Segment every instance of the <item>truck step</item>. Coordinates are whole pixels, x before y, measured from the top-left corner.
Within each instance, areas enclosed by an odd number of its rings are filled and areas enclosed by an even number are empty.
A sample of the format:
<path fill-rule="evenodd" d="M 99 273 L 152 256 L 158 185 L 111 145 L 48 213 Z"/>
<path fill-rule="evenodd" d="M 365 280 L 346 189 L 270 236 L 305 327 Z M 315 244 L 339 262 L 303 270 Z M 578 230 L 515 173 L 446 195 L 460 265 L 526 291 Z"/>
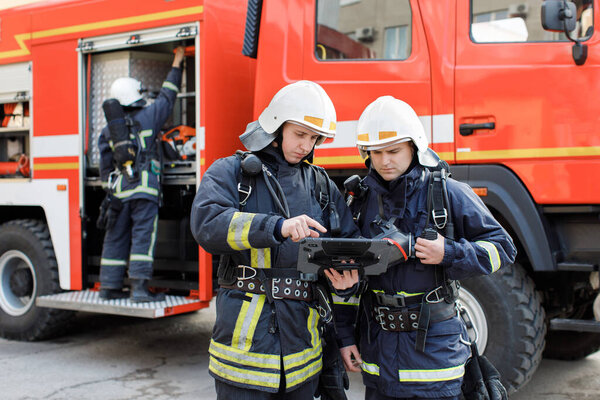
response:
<path fill-rule="evenodd" d="M 194 311 L 207 307 L 209 302 L 183 296 L 177 296 L 167 295 L 164 301 L 143 303 L 132 303 L 129 298 L 121 299 L 106 300 L 100 299 L 98 291 L 86 290 L 65 292 L 51 295 L 41 296 L 36 299 L 36 305 L 42 307 L 109 314 L 130 316 L 154 319 L 172 315 Z"/>
<path fill-rule="evenodd" d="M 583 320 L 567 319 L 555 318 L 550 321 L 549 329 L 554 330 L 571 331 L 586 332 L 593 332 L 600 333 L 600 321 L 592 320 Z"/>

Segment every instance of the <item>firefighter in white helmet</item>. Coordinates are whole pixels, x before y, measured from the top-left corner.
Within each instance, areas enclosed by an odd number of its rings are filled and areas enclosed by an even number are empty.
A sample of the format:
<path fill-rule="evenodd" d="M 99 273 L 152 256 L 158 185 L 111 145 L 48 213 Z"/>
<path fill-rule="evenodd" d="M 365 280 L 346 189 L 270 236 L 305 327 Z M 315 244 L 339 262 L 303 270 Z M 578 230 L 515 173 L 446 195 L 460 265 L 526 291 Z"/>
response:
<path fill-rule="evenodd" d="M 336 130 L 336 116 L 334 106 L 326 93 L 318 84 L 308 81 L 300 81 L 284 87 L 275 95 L 256 121 L 252 122 L 240 139 L 248 151 L 215 161 L 204 174 L 192 207 L 191 227 L 194 237 L 207 252 L 221 256 L 218 274 L 220 289 L 216 299 L 217 315 L 209 351 L 210 357 L 209 372 L 214 377 L 218 399 L 312 399 L 318 384 L 323 362 L 330 368 L 336 362 L 322 361 L 322 348 L 320 318 L 316 308 L 316 284 L 301 280 L 296 267 L 299 246 L 297 242 L 306 237 L 330 236 L 355 237 L 358 231 L 340 193 L 323 169 L 310 164 L 315 146 L 334 137 Z M 336 346 L 329 354 L 338 355 L 339 367 L 336 373 L 321 374 L 332 381 L 326 395 L 333 399 L 344 399 L 344 369 Z M 339 274 L 332 270 L 333 286 L 342 291 L 348 289 L 358 279 L 350 273 Z"/>
<path fill-rule="evenodd" d="M 102 251 L 100 275 L 100 298 L 107 299 L 130 297 L 133 302 L 145 302 L 163 300 L 165 294 L 153 294 L 148 289 L 148 282 L 152 275 L 153 261 L 158 217 L 160 181 L 160 167 L 156 138 L 172 111 L 181 82 L 182 73 L 181 66 L 184 56 L 184 47 L 177 47 L 172 67 L 154 103 L 146 108 L 143 98 L 141 84 L 138 80 L 128 77 L 119 78 L 111 85 L 111 98 L 102 104 L 109 124 L 102 131 L 99 140 L 100 162 L 100 177 L 108 196 L 103 204 L 106 211 L 100 215 L 98 226 L 106 230 Z M 132 288 L 129 293 L 123 291 L 123 279 L 127 269 Z"/>
<path fill-rule="evenodd" d="M 470 355 L 469 338 L 464 324 L 458 316 L 455 301 L 459 290 L 455 280 L 483 274 L 490 274 L 514 261 L 516 251 L 511 238 L 467 185 L 446 177 L 447 167 L 428 146 L 425 131 L 416 113 L 408 104 L 391 96 L 382 96 L 367 106 L 358 121 L 356 143 L 369 169 L 351 207 L 364 237 L 391 237 L 400 236 L 418 238 L 407 248 L 402 250 L 404 255 L 383 274 L 369 277 L 367 289 L 361 296 L 359 325 L 360 343 L 356 345 L 353 325 L 359 308 L 359 301 L 348 301 L 336 306 L 336 320 L 343 361 L 349 371 L 363 371 L 363 380 L 366 386 L 366 399 L 434 398 L 439 399 L 459 399 L 466 361 Z"/>

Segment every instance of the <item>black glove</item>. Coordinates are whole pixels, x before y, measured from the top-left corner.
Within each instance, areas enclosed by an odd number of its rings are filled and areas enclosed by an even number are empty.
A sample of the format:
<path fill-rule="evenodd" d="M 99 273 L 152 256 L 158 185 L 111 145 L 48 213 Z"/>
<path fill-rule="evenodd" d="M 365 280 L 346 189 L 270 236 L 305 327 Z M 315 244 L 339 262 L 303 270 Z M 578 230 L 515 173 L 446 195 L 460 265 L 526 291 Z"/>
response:
<path fill-rule="evenodd" d="M 467 400 L 508 400 L 508 395 L 506 390 L 500 380 L 500 375 L 497 370 L 485 356 L 480 356 L 474 343 L 472 346 L 472 356 L 466 365 L 464 378 L 462 386 L 463 397 Z"/>
<path fill-rule="evenodd" d="M 114 225 L 116 221 L 118 215 L 122 208 L 122 204 L 121 200 L 108 193 L 102 202 L 99 208 L 99 215 L 96 222 L 96 227 L 101 230 L 110 230 Z"/>
<path fill-rule="evenodd" d="M 96 227 L 100 230 L 104 230 L 106 229 L 107 219 L 108 210 L 110 206 L 110 202 L 109 198 L 110 194 L 107 194 L 101 203 L 99 207 L 99 212 L 98 217 L 96 221 Z"/>
<path fill-rule="evenodd" d="M 323 334 L 323 367 L 319 379 L 319 383 L 314 397 L 319 397 L 323 400 L 347 400 L 345 392 L 349 387 L 349 379 L 344 367 L 335 337 L 332 326 L 326 328 Z"/>

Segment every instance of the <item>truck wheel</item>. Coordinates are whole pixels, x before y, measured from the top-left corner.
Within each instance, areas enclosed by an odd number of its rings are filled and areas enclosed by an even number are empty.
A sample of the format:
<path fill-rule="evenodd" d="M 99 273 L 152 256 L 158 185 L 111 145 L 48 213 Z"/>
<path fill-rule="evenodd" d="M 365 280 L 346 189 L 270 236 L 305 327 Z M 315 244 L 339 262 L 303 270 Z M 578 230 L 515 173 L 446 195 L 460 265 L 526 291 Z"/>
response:
<path fill-rule="evenodd" d="M 565 360 L 576 360 L 584 358 L 600 349 L 600 334 L 591 332 L 557 331 L 550 330 L 547 335 L 546 340 L 546 345 L 543 356 L 550 359 Z M 591 304 L 582 308 L 583 312 L 577 312 L 570 316 L 572 318 L 594 320 L 592 305 Z"/>
<path fill-rule="evenodd" d="M 502 375 L 502 382 L 510 394 L 515 392 L 529 381 L 541 361 L 546 330 L 544 310 L 541 305 L 541 298 L 534 288 L 534 284 L 518 263 L 501 269 L 494 274 L 461 281 L 460 302 L 468 311 L 478 332 L 477 347 L 494 365 Z"/>
<path fill-rule="evenodd" d="M 50 235 L 46 225 L 40 221 L 34 220 L 14 220 L 0 225 L 0 336 L 10 339 L 31 341 L 50 337 L 59 333 L 74 314 L 73 312 L 46 308 L 40 308 L 35 305 L 35 301 L 38 296 L 60 292 L 58 277 L 57 263 L 50 239 Z"/>

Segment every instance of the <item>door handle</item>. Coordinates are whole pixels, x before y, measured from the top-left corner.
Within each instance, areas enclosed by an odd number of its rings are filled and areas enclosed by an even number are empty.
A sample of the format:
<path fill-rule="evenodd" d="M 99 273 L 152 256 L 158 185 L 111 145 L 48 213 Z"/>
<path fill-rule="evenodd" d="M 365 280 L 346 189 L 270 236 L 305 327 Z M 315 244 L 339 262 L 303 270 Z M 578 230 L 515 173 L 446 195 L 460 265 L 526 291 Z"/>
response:
<path fill-rule="evenodd" d="M 460 124 L 459 127 L 459 133 L 463 136 L 467 136 L 473 134 L 473 131 L 479 129 L 495 129 L 495 122 L 487 122 L 489 123 L 467 124 Z"/>

